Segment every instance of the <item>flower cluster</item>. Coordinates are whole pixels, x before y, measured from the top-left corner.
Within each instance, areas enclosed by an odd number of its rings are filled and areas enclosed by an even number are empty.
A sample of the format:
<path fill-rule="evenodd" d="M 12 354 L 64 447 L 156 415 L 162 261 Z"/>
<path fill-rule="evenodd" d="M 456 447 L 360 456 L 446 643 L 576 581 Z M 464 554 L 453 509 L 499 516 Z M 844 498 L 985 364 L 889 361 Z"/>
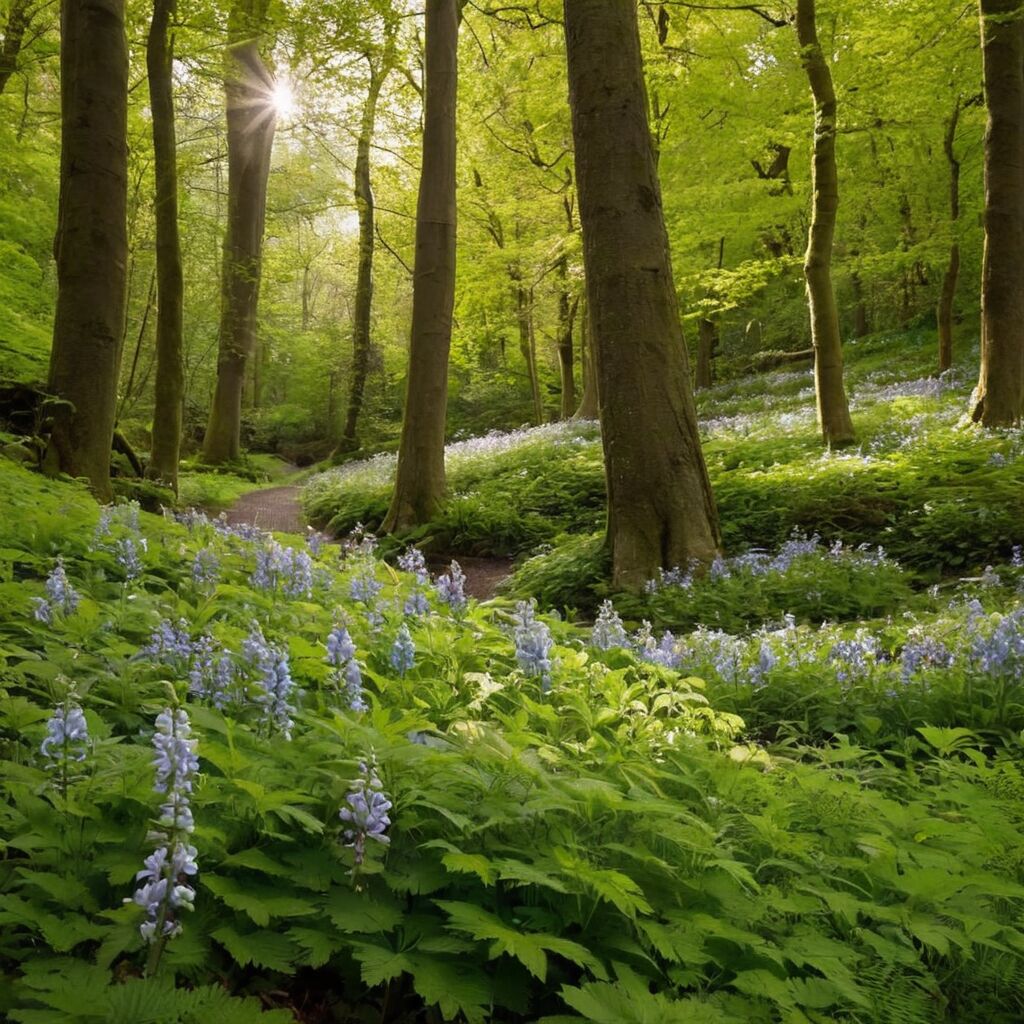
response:
<path fill-rule="evenodd" d="M 292 703 L 293 685 L 290 670 L 288 653 L 284 648 L 268 643 L 258 623 L 254 622 L 249 634 L 242 644 L 243 659 L 250 671 L 257 690 L 253 698 L 254 702 L 263 707 L 266 724 L 279 730 L 289 740 L 294 723 L 292 716 L 296 710 Z"/>
<path fill-rule="evenodd" d="M 89 739 L 87 724 L 82 709 L 71 696 L 58 705 L 47 722 L 47 734 L 40 745 L 40 752 L 50 765 L 65 764 L 70 761 L 81 762 L 87 757 Z"/>
<path fill-rule="evenodd" d="M 610 600 L 606 600 L 601 605 L 591 633 L 591 645 L 597 649 L 604 650 L 629 646 L 629 639 L 622 621 Z"/>
<path fill-rule="evenodd" d="M 198 586 L 213 585 L 218 581 L 220 570 L 220 561 L 216 553 L 212 548 L 206 547 L 197 551 L 193 561 L 191 575 L 193 583 Z"/>
<path fill-rule="evenodd" d="M 513 637 L 517 662 L 522 670 L 529 675 L 540 677 L 542 690 L 546 692 L 550 689 L 552 664 L 550 654 L 554 642 L 549 628 L 546 623 L 536 618 L 534 602 L 519 601 L 512 619 L 514 624 Z"/>
<path fill-rule="evenodd" d="M 416 646 L 407 625 L 403 622 L 393 643 L 390 653 L 390 662 L 395 671 L 402 677 L 415 666 Z"/>
<path fill-rule="evenodd" d="M 346 797 L 346 805 L 339 810 L 339 818 L 347 824 L 343 834 L 347 845 L 353 849 L 356 868 L 364 863 L 367 838 L 387 846 L 391 841 L 386 833 L 391 824 L 389 813 L 393 805 L 385 793 L 374 764 L 363 762 L 359 766 L 360 776 L 352 783 L 352 787 Z"/>
<path fill-rule="evenodd" d="M 283 546 L 273 539 L 256 551 L 256 565 L 250 579 L 253 586 L 265 590 L 276 590 L 279 586 L 286 597 L 311 597 L 313 589 L 313 565 L 311 556 L 307 551 Z"/>
<path fill-rule="evenodd" d="M 440 600 L 449 606 L 458 615 L 467 607 L 468 601 L 465 591 L 466 577 L 458 562 L 453 560 L 450 565 L 448 573 L 439 576 L 435 583 L 435 590 Z"/>
<path fill-rule="evenodd" d="M 415 583 L 403 604 L 403 614 L 416 617 L 426 615 L 429 611 L 429 603 L 424 588 L 429 582 L 429 575 L 425 559 L 422 552 L 415 547 L 410 547 L 398 560 L 399 568 L 415 577 Z"/>
<path fill-rule="evenodd" d="M 331 676 L 332 682 L 345 692 L 350 710 L 361 713 L 369 709 L 363 694 L 361 667 L 356 659 L 356 648 L 345 625 L 337 625 L 328 636 L 326 661 L 334 668 Z"/>
<path fill-rule="evenodd" d="M 193 909 L 195 892 L 187 880 L 197 873 L 196 848 L 187 841 L 195 827 L 190 805 L 190 796 L 198 766 L 195 740 L 191 738 L 191 727 L 186 711 L 167 708 L 158 715 L 153 739 L 155 776 L 154 790 L 165 798 L 160 810 L 159 827 L 150 836 L 160 844 L 144 862 L 144 868 L 136 874 L 136 881 L 140 883 L 130 901 L 146 910 L 146 920 L 139 926 L 142 937 L 151 944 L 178 934 L 181 928 L 178 912 Z"/>
<path fill-rule="evenodd" d="M 55 566 L 48 576 L 45 584 L 46 598 L 33 598 L 34 609 L 33 614 L 36 619 L 47 624 L 52 624 L 55 615 L 64 616 L 72 614 L 78 606 L 79 596 L 69 581 L 64 568 L 62 559 L 58 558 Z"/>

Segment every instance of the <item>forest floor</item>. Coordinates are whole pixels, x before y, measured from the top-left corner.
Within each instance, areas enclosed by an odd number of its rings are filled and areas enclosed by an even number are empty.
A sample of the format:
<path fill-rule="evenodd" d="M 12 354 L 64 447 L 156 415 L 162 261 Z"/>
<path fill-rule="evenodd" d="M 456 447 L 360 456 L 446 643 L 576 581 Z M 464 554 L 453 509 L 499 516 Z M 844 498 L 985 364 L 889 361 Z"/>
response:
<path fill-rule="evenodd" d="M 296 484 L 260 489 L 241 495 L 226 512 L 227 521 L 232 525 L 250 524 L 271 532 L 305 533 L 306 527 L 300 501 L 301 487 Z M 513 559 L 506 557 L 455 556 L 466 575 L 466 593 L 477 600 L 487 600 L 494 597 L 500 584 L 512 574 Z M 439 572 L 447 568 L 447 561 L 439 560 L 430 569 Z"/>

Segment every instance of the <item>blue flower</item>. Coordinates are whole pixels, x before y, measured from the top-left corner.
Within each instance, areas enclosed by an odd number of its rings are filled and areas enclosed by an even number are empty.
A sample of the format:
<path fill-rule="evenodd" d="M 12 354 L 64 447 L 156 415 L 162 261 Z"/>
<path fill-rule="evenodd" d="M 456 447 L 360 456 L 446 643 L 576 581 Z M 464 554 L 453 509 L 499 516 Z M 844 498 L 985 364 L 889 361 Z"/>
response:
<path fill-rule="evenodd" d="M 197 849 L 187 841 L 195 826 L 189 802 L 198 763 L 188 715 L 184 710 L 167 708 L 158 715 L 153 740 L 155 777 L 154 790 L 166 798 L 160 808 L 159 829 L 152 836 L 161 843 L 145 860 L 143 869 L 136 874 L 136 881 L 140 883 L 130 901 L 146 910 L 146 919 L 140 926 L 140 933 L 145 941 L 151 944 L 178 934 L 181 928 L 177 912 L 194 909 L 195 890 L 186 881 L 197 873 Z"/>
<path fill-rule="evenodd" d="M 363 695 L 361 668 L 356 658 L 356 648 L 346 627 L 340 624 L 334 628 L 328 636 L 326 645 L 327 649 L 326 661 L 334 670 L 331 675 L 332 682 L 344 690 L 351 710 L 360 713 L 367 710 L 368 706 Z"/>
<path fill-rule="evenodd" d="M 64 616 L 72 614 L 78 606 L 79 596 L 70 583 L 66 574 L 62 559 L 58 558 L 55 566 L 48 576 L 45 584 L 46 598 L 32 598 L 35 607 L 33 612 L 35 619 L 51 625 L 55 614 Z"/>
<path fill-rule="evenodd" d="M 47 722 L 47 734 L 40 747 L 41 754 L 53 765 L 67 760 L 82 761 L 86 758 L 89 739 L 87 723 L 81 707 L 70 698 L 57 706 Z"/>
<path fill-rule="evenodd" d="M 402 677 L 415 666 L 416 647 L 407 625 L 402 623 L 391 649 L 390 656 L 391 665 Z"/>
<path fill-rule="evenodd" d="M 116 562 L 123 570 L 126 581 L 132 581 L 140 576 L 143 568 L 141 560 L 140 553 L 147 550 L 147 542 L 145 538 L 124 537 L 114 541 L 113 550 Z"/>
<path fill-rule="evenodd" d="M 204 548 L 197 551 L 192 564 L 192 582 L 198 586 L 216 583 L 219 577 L 220 563 L 218 556 L 211 548 Z"/>
<path fill-rule="evenodd" d="M 550 689 L 552 664 L 550 657 L 550 652 L 554 642 L 549 628 L 543 621 L 536 619 L 533 602 L 519 601 L 513 616 L 514 627 L 513 636 L 517 661 L 521 669 L 529 675 L 540 677 L 543 693 Z"/>
<path fill-rule="evenodd" d="M 423 553 L 417 547 L 411 547 L 397 560 L 400 569 L 415 576 L 416 580 L 420 585 L 428 582 L 429 577 L 425 560 Z"/>
<path fill-rule="evenodd" d="M 629 640 L 621 618 L 615 610 L 611 600 L 605 600 L 600 607 L 599 613 L 592 630 L 591 639 L 591 645 L 601 650 L 607 650 L 629 646 Z"/>
<path fill-rule="evenodd" d="M 468 603 L 465 591 L 466 577 L 458 562 L 453 560 L 450 565 L 448 573 L 441 576 L 435 581 L 435 590 L 439 598 L 445 603 L 457 614 L 462 612 L 466 607 Z"/>
<path fill-rule="evenodd" d="M 243 657 L 256 674 L 255 681 L 259 691 L 254 698 L 254 702 L 264 707 L 266 721 L 279 729 L 286 739 L 290 739 L 295 709 L 291 702 L 293 686 L 287 652 L 282 648 L 268 643 L 259 625 L 254 622 L 249 635 L 243 642 Z"/>
<path fill-rule="evenodd" d="M 352 783 L 352 787 L 346 797 L 346 805 L 339 810 L 339 818 L 349 826 L 343 831 L 347 846 L 353 847 L 356 867 L 361 866 L 365 858 L 366 840 L 370 839 L 387 846 L 391 841 L 386 833 L 391 824 L 389 814 L 392 804 L 385 794 L 375 766 L 364 763 L 359 764 L 360 776 Z"/>

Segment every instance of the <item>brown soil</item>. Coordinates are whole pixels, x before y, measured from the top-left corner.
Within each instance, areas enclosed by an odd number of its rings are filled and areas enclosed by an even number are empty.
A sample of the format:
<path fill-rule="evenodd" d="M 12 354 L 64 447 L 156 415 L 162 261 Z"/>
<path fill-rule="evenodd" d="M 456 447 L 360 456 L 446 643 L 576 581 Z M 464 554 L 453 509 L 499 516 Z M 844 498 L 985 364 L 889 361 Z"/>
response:
<path fill-rule="evenodd" d="M 306 530 L 299 499 L 301 487 L 296 486 L 284 486 L 252 492 L 240 497 L 227 512 L 227 521 L 233 525 L 247 523 L 268 531 L 302 533 Z"/>

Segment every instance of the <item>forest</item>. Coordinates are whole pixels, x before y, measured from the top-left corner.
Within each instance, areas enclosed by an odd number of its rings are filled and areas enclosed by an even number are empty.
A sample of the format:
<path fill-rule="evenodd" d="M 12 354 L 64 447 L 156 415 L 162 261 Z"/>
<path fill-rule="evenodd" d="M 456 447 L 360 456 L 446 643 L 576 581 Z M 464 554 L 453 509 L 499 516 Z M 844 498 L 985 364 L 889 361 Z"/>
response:
<path fill-rule="evenodd" d="M 1024 1020 L 1024 0 L 0 0 L 0 1021 L 33 1024 L 1016 1024 Z"/>

